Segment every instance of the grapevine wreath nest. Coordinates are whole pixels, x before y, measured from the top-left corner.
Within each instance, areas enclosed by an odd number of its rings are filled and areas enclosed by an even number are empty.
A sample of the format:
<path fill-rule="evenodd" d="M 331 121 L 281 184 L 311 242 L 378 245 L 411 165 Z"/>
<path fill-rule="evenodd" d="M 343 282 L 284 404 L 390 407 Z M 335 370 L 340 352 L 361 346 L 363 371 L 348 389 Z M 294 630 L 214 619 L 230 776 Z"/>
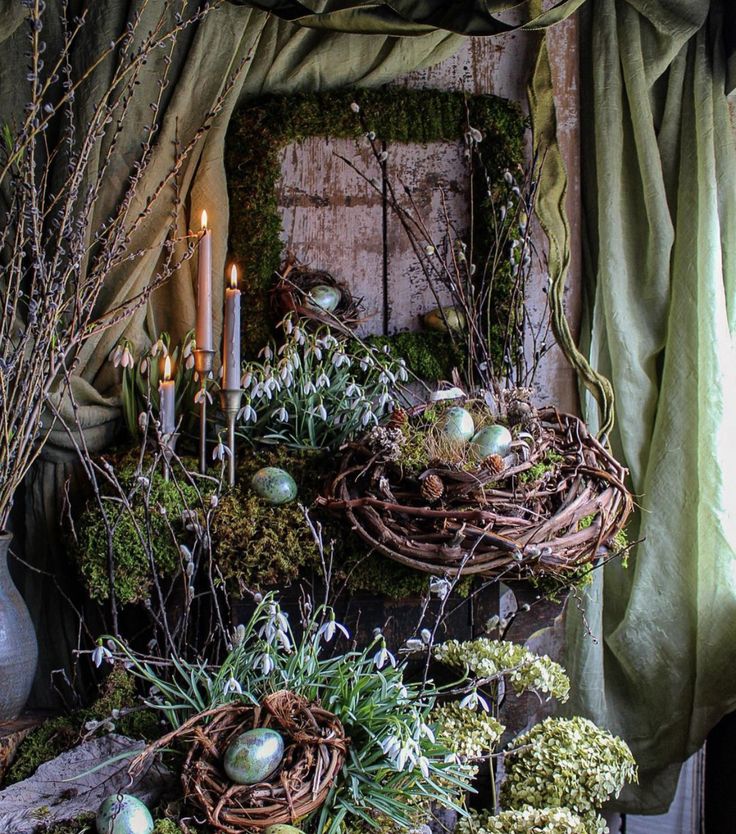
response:
<path fill-rule="evenodd" d="M 291 692 L 279 691 L 265 698 L 261 707 L 232 703 L 195 715 L 172 733 L 155 743 L 156 750 L 175 742 L 186 745 L 187 750 L 181 775 L 185 801 L 203 811 L 210 826 L 226 834 L 239 834 L 248 829 L 259 830 L 278 823 L 290 824 L 322 806 L 344 762 L 348 743 L 341 723 L 335 715 Z M 251 785 L 234 784 L 225 774 L 222 763 L 225 752 L 236 737 L 251 729 L 260 727 L 276 729 L 284 738 L 285 750 L 280 766 L 262 783 Z"/>
<path fill-rule="evenodd" d="M 368 439 L 346 445 L 339 472 L 329 486 L 323 504 L 346 515 L 353 529 L 373 548 L 403 565 L 434 575 L 479 575 L 486 578 L 519 579 L 546 576 L 561 577 L 597 559 L 614 547 L 614 538 L 625 526 L 634 502 L 624 483 L 626 470 L 611 456 L 578 418 L 550 408 L 539 411 L 526 440 L 515 440 L 510 457 L 503 459 L 494 455 L 469 469 L 432 462 L 429 469 L 417 474 L 405 473 L 401 465 L 370 445 Z M 554 451 L 553 465 L 544 465 Z M 519 454 L 524 445 L 529 453 Z"/>
<path fill-rule="evenodd" d="M 335 329 L 342 329 L 348 332 L 353 330 L 364 320 L 361 316 L 362 308 L 361 300 L 355 298 L 345 284 L 338 282 L 329 272 L 310 269 L 291 258 L 282 268 L 279 280 L 272 291 L 273 302 L 278 314 L 296 313 L 299 317 L 317 325 L 328 325 Z M 311 289 L 320 285 L 334 287 L 340 292 L 341 298 L 335 310 L 330 313 L 309 302 L 308 294 Z"/>

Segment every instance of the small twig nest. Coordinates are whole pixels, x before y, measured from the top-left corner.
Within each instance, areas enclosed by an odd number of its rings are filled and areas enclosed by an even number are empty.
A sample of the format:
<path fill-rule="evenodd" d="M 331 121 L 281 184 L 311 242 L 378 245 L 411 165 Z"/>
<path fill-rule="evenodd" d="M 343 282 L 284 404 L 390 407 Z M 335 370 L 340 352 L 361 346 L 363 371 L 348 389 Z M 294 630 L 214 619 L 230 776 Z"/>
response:
<path fill-rule="evenodd" d="M 338 281 L 327 271 L 309 269 L 293 259 L 289 259 L 283 266 L 280 279 L 272 291 L 272 301 L 277 313 L 281 317 L 291 312 L 316 325 L 326 325 L 349 334 L 364 320 L 361 316 L 362 308 L 362 299 L 356 299 L 345 284 Z M 321 285 L 337 288 L 340 294 L 340 300 L 334 312 L 329 312 L 309 301 L 309 290 Z"/>
<path fill-rule="evenodd" d="M 181 778 L 185 801 L 204 812 L 208 825 L 226 834 L 240 834 L 247 830 L 259 830 L 274 824 L 291 824 L 320 807 L 325 800 L 344 763 L 348 744 L 341 722 L 335 715 L 291 692 L 280 691 L 268 696 L 259 707 L 234 703 L 200 713 L 144 751 L 147 755 L 174 742 L 187 747 Z M 268 726 L 282 734 L 285 744 L 284 756 L 277 769 L 262 783 L 251 785 L 234 784 L 223 770 L 223 756 L 236 737 L 249 730 Z"/>
<path fill-rule="evenodd" d="M 401 466 L 362 441 L 347 444 L 339 472 L 321 502 L 329 508 L 345 514 L 351 526 L 371 547 L 400 563 L 420 571 L 440 576 L 479 575 L 487 579 L 519 579 L 552 575 L 560 579 L 606 554 L 614 545 L 614 538 L 625 526 L 633 507 L 633 498 L 624 484 L 626 470 L 608 453 L 579 418 L 550 409 L 539 411 L 533 439 L 525 459 L 508 466 L 496 455 L 467 470 L 435 460 L 419 477 L 403 473 Z M 556 453 L 555 463 L 539 482 L 528 475 L 551 452 Z"/>

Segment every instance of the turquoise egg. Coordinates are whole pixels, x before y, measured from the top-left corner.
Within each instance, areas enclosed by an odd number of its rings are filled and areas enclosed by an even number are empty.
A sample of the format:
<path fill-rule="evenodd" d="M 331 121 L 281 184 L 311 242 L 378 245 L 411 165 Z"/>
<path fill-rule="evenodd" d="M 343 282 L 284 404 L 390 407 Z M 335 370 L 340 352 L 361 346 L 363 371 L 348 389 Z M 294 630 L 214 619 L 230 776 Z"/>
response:
<path fill-rule="evenodd" d="M 317 285 L 308 290 L 307 303 L 310 306 L 319 308 L 327 312 L 333 312 L 338 306 L 342 298 L 342 294 L 339 289 L 333 286 L 325 285 Z"/>
<path fill-rule="evenodd" d="M 145 804 L 133 795 L 119 793 L 107 797 L 99 807 L 96 817 L 96 827 L 99 834 L 152 834 L 154 827 L 154 823 L 151 815 Z"/>
<path fill-rule="evenodd" d="M 475 431 L 474 421 L 471 414 L 465 409 L 461 407 L 452 407 L 447 412 L 441 426 L 442 435 L 449 441 L 453 443 L 465 443 L 472 437 Z"/>
<path fill-rule="evenodd" d="M 223 765 L 227 775 L 234 783 L 252 785 L 263 781 L 279 766 L 284 754 L 284 742 L 282 736 L 274 730 L 267 728 L 257 728 L 241 734 L 232 742 L 225 753 Z"/>
<path fill-rule="evenodd" d="M 512 436 L 509 430 L 504 426 L 497 424 L 493 424 L 480 429 L 472 438 L 471 443 L 471 451 L 479 458 L 485 458 L 491 455 L 499 455 L 504 458 L 511 451 Z"/>
<path fill-rule="evenodd" d="M 303 834 L 302 830 L 287 824 L 274 824 L 269 826 L 265 829 L 264 834 Z"/>
<path fill-rule="evenodd" d="M 295 499 L 297 495 L 297 486 L 292 476 L 284 470 L 276 467 L 264 467 L 255 473 L 251 482 L 251 487 L 257 495 L 273 505 L 279 505 L 287 503 Z"/>

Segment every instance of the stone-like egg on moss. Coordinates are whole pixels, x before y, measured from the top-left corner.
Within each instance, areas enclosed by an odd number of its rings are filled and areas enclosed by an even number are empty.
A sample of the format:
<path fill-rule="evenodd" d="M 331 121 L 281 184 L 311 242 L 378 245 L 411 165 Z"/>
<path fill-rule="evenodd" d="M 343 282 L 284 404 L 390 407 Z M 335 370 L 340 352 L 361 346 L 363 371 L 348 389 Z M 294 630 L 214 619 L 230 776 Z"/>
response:
<path fill-rule="evenodd" d="M 436 308 L 423 315 L 423 323 L 428 329 L 443 332 L 453 331 L 454 332 L 459 332 L 465 329 L 466 323 L 465 315 L 458 308 L 448 307 Z"/>
<path fill-rule="evenodd" d="M 474 435 L 475 429 L 474 421 L 472 415 L 466 409 L 456 406 L 449 409 L 441 423 L 440 430 L 443 438 L 452 443 L 465 443 Z"/>
<path fill-rule="evenodd" d="M 263 467 L 254 474 L 251 480 L 251 486 L 254 492 L 270 504 L 277 505 L 288 503 L 295 499 L 297 495 L 297 486 L 293 477 L 283 469 L 276 467 Z"/>
<path fill-rule="evenodd" d="M 284 741 L 279 732 L 269 728 L 255 728 L 235 737 L 224 754 L 223 765 L 226 774 L 234 783 L 250 785 L 262 782 L 281 764 L 284 753 Z"/>
<path fill-rule="evenodd" d="M 499 424 L 487 425 L 472 436 L 471 443 L 471 450 L 475 456 L 481 459 L 485 458 L 491 455 L 499 455 L 504 458 L 511 450 L 512 436 L 509 430 L 504 426 Z"/>
<path fill-rule="evenodd" d="M 304 834 L 302 830 L 288 824 L 274 824 L 269 826 L 265 829 L 264 834 Z"/>
<path fill-rule="evenodd" d="M 338 288 L 333 286 L 320 284 L 313 287 L 307 292 L 306 301 L 308 306 L 315 307 L 327 312 L 334 312 L 339 305 L 342 298 L 342 294 Z"/>
<path fill-rule="evenodd" d="M 133 795 L 118 793 L 107 797 L 99 807 L 96 817 L 96 827 L 99 834 L 151 834 L 154 828 L 152 816 L 144 803 Z"/>

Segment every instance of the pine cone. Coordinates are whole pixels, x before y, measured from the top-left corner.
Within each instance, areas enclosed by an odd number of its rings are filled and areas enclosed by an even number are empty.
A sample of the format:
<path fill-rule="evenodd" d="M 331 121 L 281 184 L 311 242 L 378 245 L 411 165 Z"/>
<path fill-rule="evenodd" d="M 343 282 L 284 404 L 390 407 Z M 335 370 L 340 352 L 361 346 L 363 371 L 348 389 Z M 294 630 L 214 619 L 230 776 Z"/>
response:
<path fill-rule="evenodd" d="M 391 428 L 402 428 L 408 421 L 408 414 L 402 407 L 396 407 L 391 413 L 387 425 Z"/>
<path fill-rule="evenodd" d="M 438 501 L 444 493 L 444 485 L 442 479 L 435 474 L 429 474 L 422 482 L 420 491 L 423 498 L 430 502 Z"/>
<path fill-rule="evenodd" d="M 502 457 L 497 454 L 492 454 L 485 458 L 483 462 L 483 466 L 494 474 L 501 474 L 504 470 L 506 468 Z"/>

